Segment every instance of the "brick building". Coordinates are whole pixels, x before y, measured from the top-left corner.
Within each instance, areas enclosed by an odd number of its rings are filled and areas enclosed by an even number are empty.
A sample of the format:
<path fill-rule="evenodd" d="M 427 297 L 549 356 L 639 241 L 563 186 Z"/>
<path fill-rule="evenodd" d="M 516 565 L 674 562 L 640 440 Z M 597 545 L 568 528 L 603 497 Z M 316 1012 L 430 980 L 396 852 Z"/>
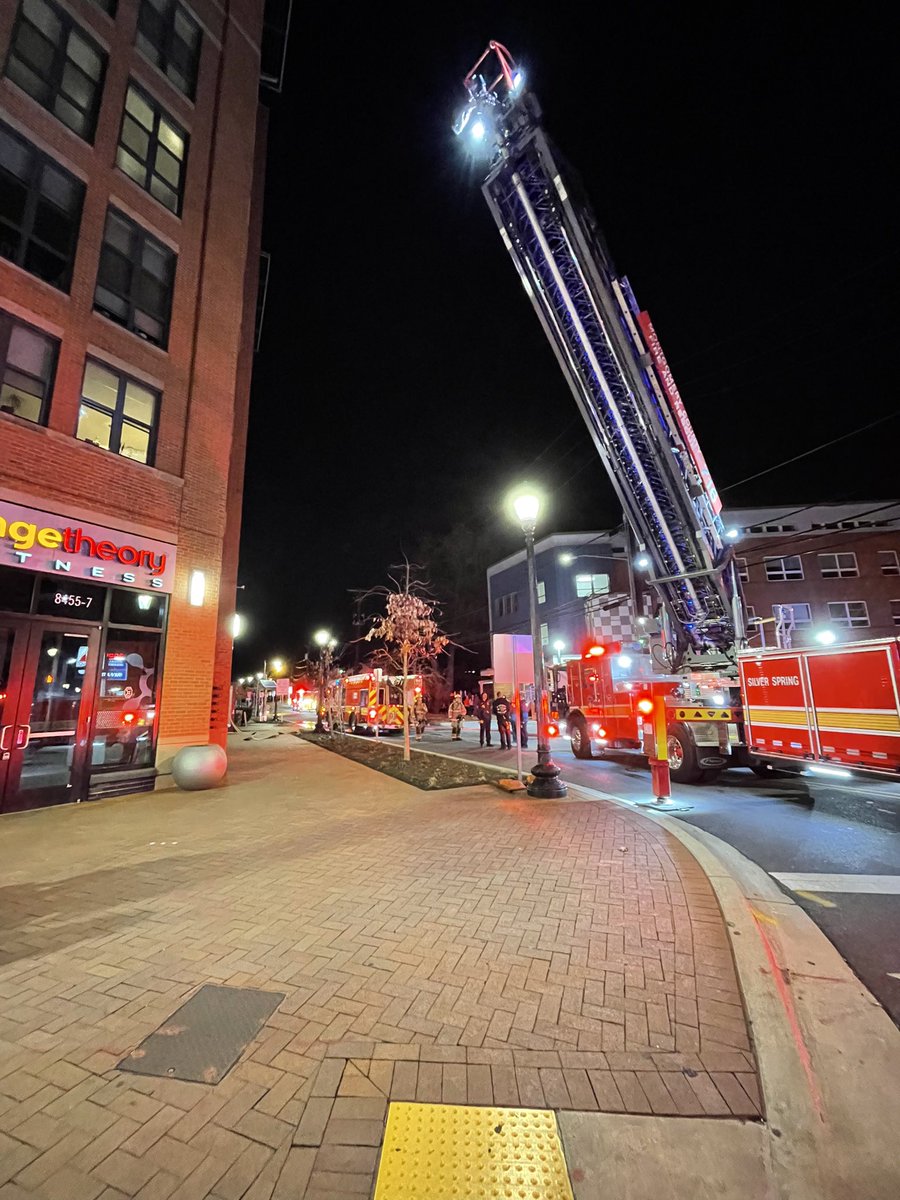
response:
<path fill-rule="evenodd" d="M 3 811 L 152 787 L 158 769 L 183 745 L 225 741 L 243 468 L 258 275 L 265 122 L 258 95 L 264 0 L 8 0 L 0 6 L 0 807 Z"/>
<path fill-rule="evenodd" d="M 736 553 L 752 630 L 751 645 L 776 645 L 776 622 L 783 616 L 794 646 L 813 644 L 816 633 L 828 629 L 838 642 L 900 634 L 900 503 L 871 502 L 724 510 L 722 516 L 726 527 L 740 530 Z M 622 530 L 552 534 L 535 542 L 541 634 L 548 656 L 578 654 L 587 639 L 632 641 L 634 633 L 629 562 Z M 491 632 L 528 632 L 529 626 L 525 556 L 521 550 L 488 568 L 487 577 Z M 634 583 L 641 615 L 651 614 L 656 603 L 654 595 L 641 596 L 639 570 Z"/>

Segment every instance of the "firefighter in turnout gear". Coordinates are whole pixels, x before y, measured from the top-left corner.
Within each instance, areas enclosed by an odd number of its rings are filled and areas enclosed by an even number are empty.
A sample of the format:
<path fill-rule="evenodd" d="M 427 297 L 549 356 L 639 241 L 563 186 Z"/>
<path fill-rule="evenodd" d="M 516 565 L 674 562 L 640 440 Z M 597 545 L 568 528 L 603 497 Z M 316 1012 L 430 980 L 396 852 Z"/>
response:
<path fill-rule="evenodd" d="M 427 719 L 427 706 L 421 692 L 416 694 L 411 713 L 415 730 L 415 736 L 416 740 L 421 740 L 425 730 Z"/>
<path fill-rule="evenodd" d="M 451 724 L 451 740 L 461 740 L 461 732 L 462 722 L 466 714 L 466 710 L 459 693 L 453 693 L 450 705 L 448 710 L 448 714 Z"/>

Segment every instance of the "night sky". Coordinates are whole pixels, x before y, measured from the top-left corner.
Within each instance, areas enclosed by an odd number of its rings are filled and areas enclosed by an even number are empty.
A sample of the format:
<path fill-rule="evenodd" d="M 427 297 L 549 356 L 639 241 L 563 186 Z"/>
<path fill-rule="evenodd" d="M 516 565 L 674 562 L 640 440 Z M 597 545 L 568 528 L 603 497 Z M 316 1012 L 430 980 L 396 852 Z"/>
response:
<path fill-rule="evenodd" d="M 264 246 L 272 255 L 271 281 L 252 393 L 238 606 L 250 625 L 236 649 L 236 671 L 261 668 L 263 657 L 301 655 L 319 624 L 349 635 L 351 608 L 346 589 L 384 583 L 388 566 L 460 521 L 496 527 L 506 553 L 520 545 L 499 506 L 505 489 L 523 476 L 540 482 L 552 496 L 543 530 L 599 528 L 620 520 L 612 492 L 480 192 L 450 128 L 463 96 L 461 80 L 492 36 L 509 46 L 540 98 L 548 133 L 580 172 L 616 262 L 652 318 L 726 505 L 894 497 L 898 420 L 746 485 L 730 488 L 745 477 L 898 408 L 895 344 L 899 262 L 895 223 L 892 42 L 876 17 L 857 4 L 837 23 L 825 25 L 822 7 L 793 18 L 777 5 L 693 17 L 689 5 L 520 3 L 348 6 L 295 6 L 284 95 L 272 99 Z"/>

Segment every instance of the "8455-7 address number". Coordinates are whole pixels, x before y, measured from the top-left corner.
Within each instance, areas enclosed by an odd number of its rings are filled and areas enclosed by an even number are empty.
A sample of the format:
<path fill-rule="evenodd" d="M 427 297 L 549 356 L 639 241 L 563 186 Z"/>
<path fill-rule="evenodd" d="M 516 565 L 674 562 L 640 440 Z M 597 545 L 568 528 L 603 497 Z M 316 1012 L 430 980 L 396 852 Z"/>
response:
<path fill-rule="evenodd" d="M 56 593 L 54 596 L 54 604 L 79 607 L 90 607 L 94 597 L 67 593 Z"/>

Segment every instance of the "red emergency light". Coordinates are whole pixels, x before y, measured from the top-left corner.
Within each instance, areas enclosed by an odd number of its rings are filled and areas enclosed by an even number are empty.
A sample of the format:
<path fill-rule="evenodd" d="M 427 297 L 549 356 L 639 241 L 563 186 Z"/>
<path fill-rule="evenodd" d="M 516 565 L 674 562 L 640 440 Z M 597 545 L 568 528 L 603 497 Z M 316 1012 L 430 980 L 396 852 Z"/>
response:
<path fill-rule="evenodd" d="M 547 726 L 547 733 L 549 737 L 553 737 L 558 736 L 559 732 L 558 726 L 552 723 Z"/>
<path fill-rule="evenodd" d="M 644 696 L 638 699 L 636 707 L 639 713 L 646 715 L 652 714 L 654 706 L 653 700 L 649 697 Z"/>
<path fill-rule="evenodd" d="M 128 724 L 133 723 L 135 719 L 135 713 L 130 711 L 124 713 L 122 717 L 123 723 Z"/>
<path fill-rule="evenodd" d="M 587 658 L 598 657 L 603 657 L 606 653 L 606 647 L 599 645 L 593 645 L 584 652 L 583 657 Z"/>

